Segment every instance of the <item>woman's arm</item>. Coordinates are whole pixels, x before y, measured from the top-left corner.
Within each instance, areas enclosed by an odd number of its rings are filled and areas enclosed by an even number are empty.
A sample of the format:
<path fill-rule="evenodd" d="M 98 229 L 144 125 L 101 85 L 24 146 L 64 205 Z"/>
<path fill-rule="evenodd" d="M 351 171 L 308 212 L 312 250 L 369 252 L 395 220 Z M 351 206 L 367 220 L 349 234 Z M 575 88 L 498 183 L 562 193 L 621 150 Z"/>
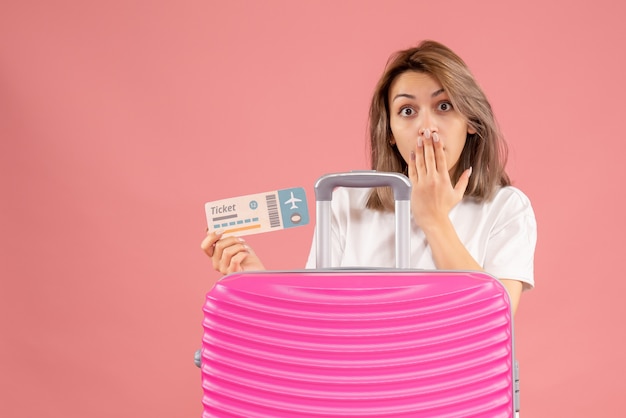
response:
<path fill-rule="evenodd" d="M 447 216 L 438 223 L 431 226 L 424 230 L 431 250 L 436 267 L 442 270 L 460 270 L 485 271 L 476 261 L 468 251 L 457 235 L 453 225 Z M 515 314 L 521 295 L 523 286 L 521 281 L 501 278 L 500 281 L 506 289 L 509 295 L 513 314 Z"/>
<path fill-rule="evenodd" d="M 433 256 L 436 267 L 443 270 L 462 270 L 485 271 L 469 252 L 458 236 L 449 216 L 451 209 L 462 200 L 471 174 L 471 169 L 465 170 L 454 187 L 451 182 L 447 165 L 443 141 L 435 141 L 430 137 L 422 140 L 411 155 L 408 173 L 413 186 L 411 203 L 411 207 L 414 219 L 424 232 Z M 521 281 L 500 278 L 501 282 L 508 291 L 513 312 L 517 309 L 522 291 L 522 285 Z"/>

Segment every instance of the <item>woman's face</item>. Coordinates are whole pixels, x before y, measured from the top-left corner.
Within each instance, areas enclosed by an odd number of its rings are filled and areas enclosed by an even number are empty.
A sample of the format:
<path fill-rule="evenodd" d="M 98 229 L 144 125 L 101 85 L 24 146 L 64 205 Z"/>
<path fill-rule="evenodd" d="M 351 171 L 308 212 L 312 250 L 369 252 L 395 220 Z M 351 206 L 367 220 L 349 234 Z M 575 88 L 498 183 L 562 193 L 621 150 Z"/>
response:
<path fill-rule="evenodd" d="M 408 71 L 398 76 L 390 85 L 388 101 L 390 109 L 390 125 L 393 136 L 391 142 L 396 144 L 405 162 L 409 163 L 411 150 L 416 150 L 417 138 L 428 128 L 431 133 L 437 132 L 440 140 L 443 142 L 448 171 L 452 172 L 461 155 L 468 133 L 476 133 L 469 126 L 466 118 L 453 107 L 448 95 L 437 80 L 429 74 L 415 71 Z"/>

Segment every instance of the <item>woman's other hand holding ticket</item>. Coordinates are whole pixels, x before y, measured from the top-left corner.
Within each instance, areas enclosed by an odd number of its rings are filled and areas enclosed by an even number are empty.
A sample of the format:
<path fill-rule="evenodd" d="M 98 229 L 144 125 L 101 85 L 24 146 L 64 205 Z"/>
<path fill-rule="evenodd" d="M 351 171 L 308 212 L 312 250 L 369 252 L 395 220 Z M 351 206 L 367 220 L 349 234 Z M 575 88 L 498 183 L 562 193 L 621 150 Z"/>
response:
<path fill-rule="evenodd" d="M 212 260 L 213 268 L 224 275 L 244 271 L 252 271 L 265 270 L 265 268 L 255 253 L 246 243 L 242 238 L 231 236 L 227 237 L 223 237 L 223 231 L 220 230 L 212 232 L 208 232 L 201 244 L 202 249 Z"/>

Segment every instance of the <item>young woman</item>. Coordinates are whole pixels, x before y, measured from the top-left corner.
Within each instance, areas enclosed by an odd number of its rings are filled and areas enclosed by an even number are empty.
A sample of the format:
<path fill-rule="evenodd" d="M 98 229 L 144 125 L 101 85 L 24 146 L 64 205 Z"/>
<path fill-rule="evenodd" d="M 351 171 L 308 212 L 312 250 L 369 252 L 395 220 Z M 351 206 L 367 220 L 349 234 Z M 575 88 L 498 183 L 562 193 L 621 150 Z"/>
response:
<path fill-rule="evenodd" d="M 424 269 L 484 271 L 500 279 L 508 291 L 515 312 L 523 289 L 534 286 L 533 264 L 536 239 L 536 222 L 530 201 L 521 191 L 511 185 L 505 170 L 506 145 L 498 129 L 490 104 L 462 59 L 442 44 L 432 41 L 424 41 L 416 47 L 395 53 L 390 59 L 373 95 L 370 111 L 371 168 L 380 171 L 400 172 L 408 176 L 412 184 L 411 210 L 412 214 L 411 249 L 411 268 Z M 393 196 L 388 188 L 364 189 L 339 188 L 333 193 L 331 237 L 333 266 L 365 267 L 393 267 L 395 263 L 395 232 Z M 244 241 L 235 237 L 222 238 L 219 232 L 206 235 L 201 247 L 212 260 L 214 268 L 224 274 L 245 270 L 264 270 L 260 260 Z M 306 268 L 315 268 L 315 246 L 313 244 Z"/>

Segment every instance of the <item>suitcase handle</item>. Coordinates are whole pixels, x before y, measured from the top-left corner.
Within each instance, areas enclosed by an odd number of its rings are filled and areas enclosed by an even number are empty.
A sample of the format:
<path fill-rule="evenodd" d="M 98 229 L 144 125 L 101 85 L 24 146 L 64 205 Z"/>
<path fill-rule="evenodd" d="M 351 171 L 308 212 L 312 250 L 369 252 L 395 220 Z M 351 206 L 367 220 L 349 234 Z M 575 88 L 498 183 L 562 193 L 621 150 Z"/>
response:
<path fill-rule="evenodd" d="M 391 172 L 378 172 L 373 170 L 355 171 L 343 173 L 328 174 L 319 178 L 315 185 L 316 207 L 316 265 L 317 269 L 330 267 L 331 261 L 330 228 L 330 214 L 332 195 L 333 190 L 337 187 L 380 187 L 387 186 L 393 188 L 395 204 L 396 238 L 395 242 L 396 250 L 396 268 L 409 268 L 410 260 L 410 199 L 412 186 L 408 178 L 403 174 Z"/>

